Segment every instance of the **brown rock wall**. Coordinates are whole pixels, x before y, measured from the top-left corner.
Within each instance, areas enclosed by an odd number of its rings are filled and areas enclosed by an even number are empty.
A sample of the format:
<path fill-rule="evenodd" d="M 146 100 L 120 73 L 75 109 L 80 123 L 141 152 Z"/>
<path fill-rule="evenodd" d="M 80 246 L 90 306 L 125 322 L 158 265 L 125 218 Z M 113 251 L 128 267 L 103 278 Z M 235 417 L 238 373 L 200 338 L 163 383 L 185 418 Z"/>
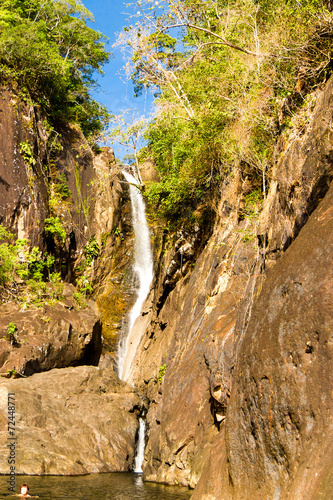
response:
<path fill-rule="evenodd" d="M 102 346 L 101 325 L 93 303 L 89 303 L 85 309 L 78 310 L 72 297 L 74 287 L 66 285 L 64 300 L 52 306 L 45 306 L 32 310 L 22 310 L 19 304 L 7 303 L 0 306 L 0 376 L 29 376 L 36 372 L 47 371 L 53 368 L 59 368 L 81 364 L 92 365 L 97 365 L 100 358 Z M 16 328 L 14 335 L 10 336 L 7 328 L 10 323 L 14 324 Z"/>
<path fill-rule="evenodd" d="M 332 392 L 332 364 L 333 360 L 332 341 L 333 313 L 333 192 L 332 188 L 288 250 L 269 273 L 260 295 L 253 308 L 250 322 L 239 350 L 227 418 L 227 438 L 230 473 L 234 487 L 234 498 L 268 498 L 295 499 L 330 498 L 329 489 L 332 485 L 331 468 L 333 456 L 329 448 L 333 438 L 331 426 Z"/>
<path fill-rule="evenodd" d="M 283 148 L 273 168 L 271 187 L 260 220 L 258 234 L 262 245 L 265 249 L 267 259 L 275 260 L 287 249 L 307 220 L 309 216 L 327 192 L 333 177 L 333 152 L 332 145 L 333 131 L 331 127 L 331 120 L 333 105 L 333 79 L 331 78 L 323 89 L 316 92 L 313 97 L 314 107 L 307 118 L 308 126 L 302 129 L 302 133 L 291 131 L 280 139 L 277 149 Z M 300 120 L 306 111 L 299 110 Z"/>
<path fill-rule="evenodd" d="M 329 235 L 330 227 L 317 226 L 316 212 L 311 215 L 327 192 L 332 178 L 332 134 L 329 123 L 332 112 L 333 78 L 323 90 L 318 90 L 307 128 L 300 133 L 285 134 L 278 146 L 281 154 L 274 167 L 269 192 L 258 221 L 242 216 L 242 179 L 236 175 L 223 186 L 219 215 L 214 231 L 207 244 L 193 259 L 186 275 L 176 275 L 179 269 L 170 248 L 160 254 L 154 290 L 143 311 L 147 315 L 138 320 L 138 330 L 147 320 L 148 326 L 143 333 L 131 377 L 146 395 L 150 404 L 147 417 L 149 432 L 144 465 L 144 477 L 149 480 L 197 486 L 193 498 L 209 500 L 256 498 L 296 499 L 301 498 L 330 498 L 326 492 L 331 484 L 329 444 L 331 440 L 328 410 L 330 406 L 328 367 L 330 362 L 328 328 L 331 316 L 331 276 L 324 277 L 325 269 L 331 266 L 332 251 Z M 326 332 L 321 338 L 321 360 L 316 364 L 313 358 L 319 347 L 316 332 L 320 332 L 320 323 Z M 281 324 L 275 316 L 283 315 L 283 304 L 288 302 L 288 312 Z M 330 194 L 322 203 L 329 215 L 331 200 Z M 288 252 L 294 252 L 294 264 L 288 262 Z M 324 404 L 324 413 L 319 412 L 321 396 Z M 318 468 L 310 466 L 311 453 Z M 325 309 L 322 324 L 320 302 Z M 285 257 L 278 260 L 288 247 Z M 169 281 L 168 274 L 177 278 Z M 256 249 L 256 231 L 259 245 Z"/>
<path fill-rule="evenodd" d="M 6 89 L 1 89 L 0 96 L 0 223 L 5 226 L 18 232 L 20 238 L 28 237 L 34 246 L 41 244 L 43 227 L 41 223 L 48 214 L 46 181 L 40 162 L 33 167 L 25 163 L 20 153 L 21 143 L 27 141 L 31 144 L 34 155 L 37 150 L 36 133 L 34 127 L 36 120 L 34 108 L 22 102 L 13 91 Z"/>

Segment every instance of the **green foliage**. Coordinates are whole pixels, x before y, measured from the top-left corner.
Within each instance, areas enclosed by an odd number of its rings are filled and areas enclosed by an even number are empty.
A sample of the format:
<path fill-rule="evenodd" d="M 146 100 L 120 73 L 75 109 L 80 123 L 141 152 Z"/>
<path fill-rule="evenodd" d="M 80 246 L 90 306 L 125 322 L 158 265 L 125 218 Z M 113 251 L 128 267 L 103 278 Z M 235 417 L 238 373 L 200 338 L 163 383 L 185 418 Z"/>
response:
<path fill-rule="evenodd" d="M 160 383 L 161 383 L 164 376 L 166 372 L 166 364 L 162 364 L 164 365 L 160 366 L 159 370 L 158 379 Z"/>
<path fill-rule="evenodd" d="M 243 235 L 242 237 L 242 241 L 245 243 L 254 241 L 256 237 L 256 233 L 252 230 L 247 228 L 247 229 L 242 230 L 242 229 L 238 231 Z"/>
<path fill-rule="evenodd" d="M 279 111 L 283 100 L 287 99 L 290 114 L 302 104 L 306 92 L 328 78 L 331 70 L 331 48 L 333 36 L 332 16 L 320 0 L 290 1 L 284 2 L 261 0 L 199 0 L 155 2 L 151 0 L 140 0 L 135 24 L 128 26 L 120 36 L 118 42 L 130 56 L 127 67 L 136 85 L 136 93 L 149 86 L 157 92 L 157 115 L 150 123 L 145 135 L 147 146 L 141 151 L 140 161 L 153 160 L 160 175 L 160 182 L 146 185 L 146 196 L 152 207 L 151 212 L 172 221 L 181 218 L 181 223 L 212 198 L 213 194 L 237 167 L 243 177 L 251 178 L 253 189 L 269 182 L 274 148 L 279 130 Z M 302 92 L 296 90 L 296 80 L 303 86 Z"/>
<path fill-rule="evenodd" d="M 66 175 L 62 172 L 58 177 L 56 181 L 53 186 L 54 190 L 55 193 L 63 200 L 65 200 L 69 198 L 71 194 L 67 181 Z"/>
<path fill-rule="evenodd" d="M 4 226 L 0 225 L 0 241 L 6 240 L 11 241 L 13 238 L 14 237 L 13 234 L 8 231 Z"/>
<path fill-rule="evenodd" d="M 145 193 L 144 192 L 146 198 L 151 205 L 158 207 L 158 214 L 171 222 L 181 216 L 183 217 L 188 215 L 188 211 L 196 201 L 196 196 L 195 192 L 192 188 L 192 183 L 193 179 L 181 176 L 177 176 L 175 173 L 164 177 L 161 182 L 148 184 Z"/>
<path fill-rule="evenodd" d="M 10 322 L 7 326 L 7 332 L 10 338 L 12 338 L 12 337 L 15 333 L 17 329 L 17 327 L 14 322 Z"/>
<path fill-rule="evenodd" d="M 55 257 L 52 255 L 47 255 L 46 258 L 45 262 L 45 266 L 46 266 L 49 271 L 51 267 L 52 268 L 55 262 Z"/>
<path fill-rule="evenodd" d="M 80 308 L 85 308 L 86 306 L 86 300 L 84 294 L 81 292 L 74 292 L 74 294 L 73 295 L 77 303 Z"/>
<path fill-rule="evenodd" d="M 93 288 L 92 283 L 90 278 L 87 274 L 83 274 L 83 275 L 78 277 L 77 280 L 77 286 L 80 292 L 85 295 L 85 296 L 90 294 L 93 292 Z"/>
<path fill-rule="evenodd" d="M 51 297 L 56 300 L 60 300 L 63 296 L 64 288 L 64 283 L 62 282 L 61 275 L 60 273 L 55 272 L 50 274 L 50 283 L 53 283 L 52 287 L 50 291 Z"/>
<path fill-rule="evenodd" d="M 36 160 L 35 158 L 30 144 L 29 141 L 25 141 L 20 143 L 20 153 L 22 156 L 25 162 L 31 167 L 32 167 L 36 164 Z"/>
<path fill-rule="evenodd" d="M 242 215 L 246 218 L 252 221 L 256 219 L 261 211 L 263 206 L 263 196 L 261 190 L 258 189 L 248 194 L 245 198 L 243 214 Z"/>
<path fill-rule="evenodd" d="M 58 217 L 51 217 L 44 220 L 45 224 L 44 228 L 46 235 L 47 235 L 51 236 L 56 243 L 64 243 L 66 239 L 66 232 L 61 221 Z"/>
<path fill-rule="evenodd" d="M 9 369 L 5 372 L 10 376 L 12 375 L 15 376 L 17 375 L 17 373 L 16 369 Z"/>
<path fill-rule="evenodd" d="M 88 243 L 84 246 L 83 251 L 86 261 L 87 265 L 91 265 L 94 260 L 98 257 L 100 249 L 97 241 L 96 238 L 89 238 L 89 239 Z"/>
<path fill-rule="evenodd" d="M 53 178 L 49 185 L 49 206 L 52 212 L 56 212 L 59 207 L 60 206 L 64 207 L 63 203 L 70 202 L 71 192 L 68 185 L 66 176 L 64 173 L 60 173 L 56 172 L 56 174 L 53 174 Z"/>
<path fill-rule="evenodd" d="M 76 300 L 80 308 L 84 308 L 86 305 L 86 298 L 93 293 L 93 279 L 94 263 L 99 254 L 100 248 L 98 243 L 95 237 L 91 237 L 88 242 L 83 248 L 83 252 L 84 258 L 81 262 L 79 266 L 76 267 L 76 272 L 77 276 L 76 280 L 76 284 L 78 291 L 74 293 L 74 297 Z"/>
<path fill-rule="evenodd" d="M 13 236 L 7 229 L 0 225 L 0 285 L 3 290 L 7 290 L 10 286 L 14 296 L 23 301 L 27 307 L 32 304 L 41 306 L 47 302 L 61 299 L 63 294 L 64 284 L 62 283 L 60 273 L 50 272 L 55 263 L 55 258 L 51 255 L 43 255 L 37 247 L 29 248 L 27 240 L 17 240 L 12 244 Z M 45 281 L 48 275 L 49 282 Z"/>
<path fill-rule="evenodd" d="M 0 286 L 11 285 L 19 277 L 22 272 L 23 275 L 27 268 L 27 263 L 21 260 L 20 257 L 24 252 L 26 245 L 26 240 L 18 240 L 12 245 L 13 236 L 6 228 L 0 225 Z"/>
<path fill-rule="evenodd" d="M 93 20 L 92 15 L 79 0 L 12 0 L 3 0 L 0 9 L 0 74 L 3 80 L 17 80 L 27 96 L 43 107 L 45 112 L 54 120 L 63 119 L 80 124 L 83 131 L 87 136 L 100 132 L 108 118 L 107 110 L 91 98 L 90 90 L 94 84 L 93 73 L 97 71 L 102 73 L 101 67 L 108 61 L 109 54 L 105 50 L 105 37 L 87 26 L 87 21 Z"/>

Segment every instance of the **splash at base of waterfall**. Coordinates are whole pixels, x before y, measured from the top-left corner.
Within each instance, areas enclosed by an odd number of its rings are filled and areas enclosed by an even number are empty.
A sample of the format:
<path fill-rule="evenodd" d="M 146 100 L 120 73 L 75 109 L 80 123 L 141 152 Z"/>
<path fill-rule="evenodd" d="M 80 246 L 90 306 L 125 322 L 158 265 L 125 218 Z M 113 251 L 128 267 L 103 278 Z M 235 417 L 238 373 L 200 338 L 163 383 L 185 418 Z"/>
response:
<path fill-rule="evenodd" d="M 122 380 L 126 380 L 126 374 L 135 356 L 136 348 L 141 338 L 130 339 L 130 334 L 136 319 L 140 314 L 142 305 L 148 294 L 153 275 L 153 262 L 150 238 L 149 229 L 147 224 L 144 201 L 138 186 L 138 181 L 130 174 L 124 171 L 123 174 L 129 184 L 132 214 L 132 222 L 135 236 L 134 251 L 134 272 L 138 280 L 137 297 L 136 301 L 129 314 L 127 329 L 122 333 L 118 348 L 118 375 Z"/>

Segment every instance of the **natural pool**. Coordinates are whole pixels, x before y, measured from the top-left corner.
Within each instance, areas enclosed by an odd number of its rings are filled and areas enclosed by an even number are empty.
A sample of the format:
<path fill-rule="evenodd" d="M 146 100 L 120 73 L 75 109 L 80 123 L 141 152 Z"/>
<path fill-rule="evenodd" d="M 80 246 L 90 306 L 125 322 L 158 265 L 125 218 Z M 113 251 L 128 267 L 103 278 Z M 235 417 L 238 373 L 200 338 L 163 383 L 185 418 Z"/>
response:
<path fill-rule="evenodd" d="M 71 500 L 187 500 L 191 497 L 191 492 L 185 488 L 167 486 L 143 481 L 141 475 L 128 473 L 112 473 L 110 474 L 96 474 L 84 476 L 67 477 L 61 476 L 16 476 L 16 492 L 19 493 L 20 485 L 25 482 L 29 484 L 31 495 L 38 495 L 41 499 L 50 500 L 66 499 Z M 0 498 L 10 498 L 11 493 L 8 490 L 8 476 L 0 476 Z"/>

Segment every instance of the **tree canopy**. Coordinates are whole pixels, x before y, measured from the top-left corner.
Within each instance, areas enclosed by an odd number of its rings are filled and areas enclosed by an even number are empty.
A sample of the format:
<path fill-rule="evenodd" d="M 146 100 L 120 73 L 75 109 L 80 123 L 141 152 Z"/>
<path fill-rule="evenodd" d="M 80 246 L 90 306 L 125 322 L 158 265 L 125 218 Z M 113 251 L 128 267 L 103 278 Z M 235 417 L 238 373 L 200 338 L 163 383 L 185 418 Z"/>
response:
<path fill-rule="evenodd" d="M 236 163 L 245 175 L 252 176 L 255 189 L 265 189 L 273 159 L 274 144 L 281 127 L 278 115 L 283 102 L 287 99 L 289 111 L 302 104 L 309 90 L 325 80 L 331 72 L 331 49 L 333 30 L 332 15 L 321 0 L 207 0 L 138 0 L 136 13 L 118 38 L 118 44 L 127 56 L 126 70 L 135 83 L 137 95 L 144 88 L 151 87 L 156 95 L 157 114 L 150 124 L 146 134 L 147 146 L 140 156 L 153 159 L 160 173 L 161 181 L 147 186 L 147 196 L 161 214 L 169 219 L 195 212 L 195 207 L 210 196 L 211 190 L 230 174 Z"/>
<path fill-rule="evenodd" d="M 65 119 L 79 123 L 86 135 L 94 133 L 102 128 L 107 116 L 106 109 L 92 99 L 89 91 L 95 83 L 93 75 L 95 71 L 102 73 L 102 67 L 108 60 L 109 54 L 105 49 L 106 38 L 99 32 L 88 27 L 87 22 L 93 20 L 93 16 L 79 0 L 3 0 L 0 9 L 0 73 L 3 80 L 17 80 L 21 88 L 54 119 Z"/>

